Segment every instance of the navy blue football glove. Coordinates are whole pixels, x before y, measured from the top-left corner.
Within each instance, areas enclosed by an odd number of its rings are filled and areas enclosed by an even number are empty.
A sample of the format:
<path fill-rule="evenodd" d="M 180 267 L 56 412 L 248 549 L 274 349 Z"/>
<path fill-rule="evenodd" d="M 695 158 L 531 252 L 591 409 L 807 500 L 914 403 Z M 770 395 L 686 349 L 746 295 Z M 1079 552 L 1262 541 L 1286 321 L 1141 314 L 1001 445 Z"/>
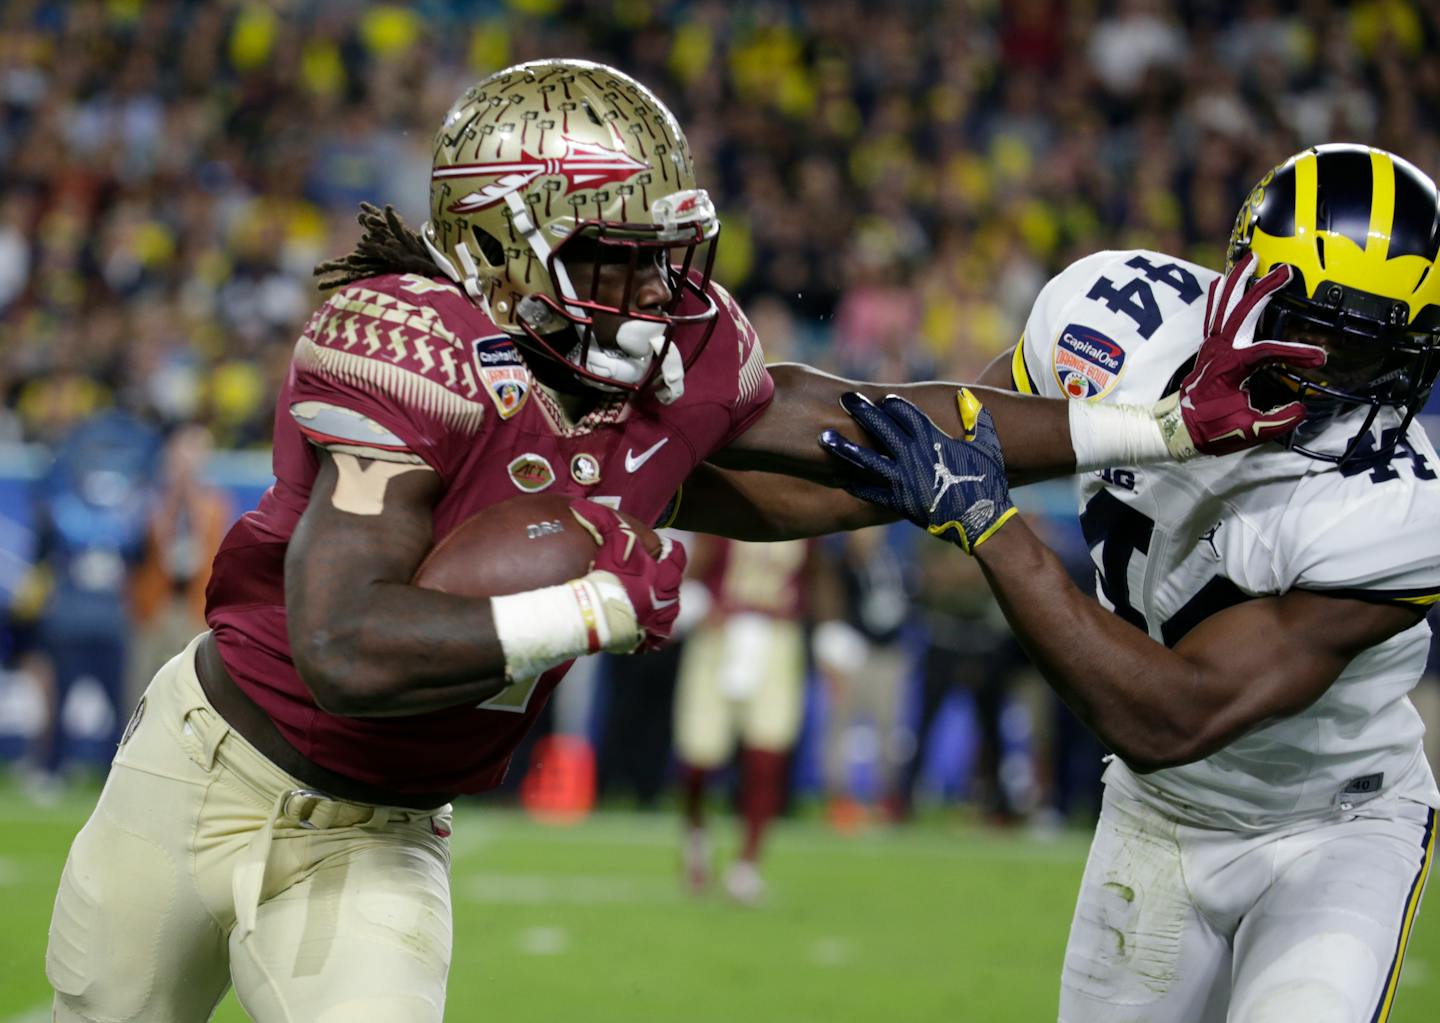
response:
<path fill-rule="evenodd" d="M 914 404 L 891 394 L 876 405 L 856 391 L 843 394 L 840 404 L 874 441 L 876 451 L 856 444 L 835 430 L 825 430 L 818 439 L 822 447 L 859 469 L 865 479 L 844 486 L 851 495 L 894 511 L 937 536 L 943 536 L 970 552 L 995 533 L 1016 511 L 1010 499 L 1003 456 L 991 415 L 971 392 L 962 388 L 956 397 L 966 435 L 954 439 L 939 428 Z"/>

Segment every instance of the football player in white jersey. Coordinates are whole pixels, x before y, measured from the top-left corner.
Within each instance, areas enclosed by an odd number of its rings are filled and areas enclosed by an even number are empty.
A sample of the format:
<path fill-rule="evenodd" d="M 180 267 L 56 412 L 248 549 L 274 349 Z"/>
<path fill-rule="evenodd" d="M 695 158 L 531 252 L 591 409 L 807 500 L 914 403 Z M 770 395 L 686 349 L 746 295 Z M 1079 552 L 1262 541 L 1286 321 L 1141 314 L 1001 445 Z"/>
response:
<path fill-rule="evenodd" d="M 981 381 L 1090 405 L 1162 396 L 1186 369 L 1204 324 L 1226 314 L 1254 316 L 1258 338 L 1310 342 L 1326 349 L 1325 365 L 1261 370 L 1247 384 L 1257 408 L 1286 393 L 1306 403 L 1306 420 L 1283 441 L 1182 464 L 1112 467 L 1081 477 L 1081 522 L 1098 570 L 1100 602 L 1085 597 L 1009 504 L 1002 453 L 987 411 L 968 395 L 963 438 L 950 438 L 901 398 L 846 403 L 880 450 L 862 449 L 831 433 L 821 442 L 869 474 L 852 490 L 956 541 L 978 558 L 1013 627 L 1052 686 L 1113 750 L 1103 809 L 1079 895 L 1062 976 L 1059 1016 L 1063 1023 L 1292 1020 L 1379 1023 L 1390 1015 L 1406 945 L 1435 851 L 1439 794 L 1422 750 L 1422 725 L 1407 696 L 1427 660 L 1426 608 L 1440 598 L 1440 458 L 1414 419 L 1440 371 L 1440 202 L 1434 181 L 1398 156 L 1357 145 L 1326 145 L 1303 151 L 1266 175 L 1242 206 L 1230 243 L 1229 276 L 1152 251 L 1103 252 L 1078 261 L 1049 282 L 1035 304 L 1020 345 Z M 1263 310 L 1237 283 L 1252 264 L 1255 274 L 1288 279 Z M 1072 437 L 1083 462 L 1084 428 Z"/>

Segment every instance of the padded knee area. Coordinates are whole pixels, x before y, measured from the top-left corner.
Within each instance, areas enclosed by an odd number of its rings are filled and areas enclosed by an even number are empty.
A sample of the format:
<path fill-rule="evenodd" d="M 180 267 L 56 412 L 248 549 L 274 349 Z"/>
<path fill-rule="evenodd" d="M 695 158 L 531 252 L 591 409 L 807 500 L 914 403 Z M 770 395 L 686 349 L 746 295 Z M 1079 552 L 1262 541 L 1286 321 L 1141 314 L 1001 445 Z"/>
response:
<path fill-rule="evenodd" d="M 1320 979 L 1295 981 L 1272 988 L 1257 996 L 1248 1009 L 1236 1019 L 1234 1023 L 1292 1023 L 1297 1020 L 1304 1020 L 1308 1023 L 1351 1023 L 1356 1017 L 1344 991 Z"/>
<path fill-rule="evenodd" d="M 158 949 L 163 940 L 168 912 L 176 898 L 177 870 L 163 846 L 123 827 L 113 820 L 106 822 L 103 850 L 90 835 L 80 835 L 66 864 L 56 900 L 46 958 L 46 976 L 69 1010 L 107 1020 L 136 1019 L 150 1001 L 154 983 Z"/>

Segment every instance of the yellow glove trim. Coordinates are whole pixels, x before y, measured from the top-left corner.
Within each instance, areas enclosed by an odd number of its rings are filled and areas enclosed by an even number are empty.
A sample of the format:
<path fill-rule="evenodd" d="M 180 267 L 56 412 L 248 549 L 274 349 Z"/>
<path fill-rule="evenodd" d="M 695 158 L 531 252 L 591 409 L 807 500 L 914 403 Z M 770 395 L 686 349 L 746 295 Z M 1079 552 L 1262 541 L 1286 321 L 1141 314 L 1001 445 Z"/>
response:
<path fill-rule="evenodd" d="M 1019 511 L 1016 507 L 1012 506 L 1003 513 L 974 541 L 970 541 L 962 525 L 957 520 L 951 520 L 939 525 L 929 525 L 926 530 L 932 535 L 939 537 L 947 530 L 953 528 L 959 536 L 962 549 L 969 553 L 973 553 L 973 549 L 988 539 Z"/>
<path fill-rule="evenodd" d="M 972 546 L 971 551 L 990 538 L 1007 522 L 1018 513 L 1018 509 L 1012 505 L 987 529 L 977 538 Z"/>
<path fill-rule="evenodd" d="M 1029 395 L 1033 395 L 1037 393 L 1031 381 L 1024 357 L 1024 347 L 1025 339 L 1023 333 L 1020 342 L 1014 346 L 1011 365 L 1012 375 L 1012 381 L 1017 392 Z"/>
<path fill-rule="evenodd" d="M 968 441 L 974 440 L 978 416 L 983 409 L 983 405 L 968 388 L 961 387 L 957 393 L 957 407 L 965 433 L 964 439 Z"/>

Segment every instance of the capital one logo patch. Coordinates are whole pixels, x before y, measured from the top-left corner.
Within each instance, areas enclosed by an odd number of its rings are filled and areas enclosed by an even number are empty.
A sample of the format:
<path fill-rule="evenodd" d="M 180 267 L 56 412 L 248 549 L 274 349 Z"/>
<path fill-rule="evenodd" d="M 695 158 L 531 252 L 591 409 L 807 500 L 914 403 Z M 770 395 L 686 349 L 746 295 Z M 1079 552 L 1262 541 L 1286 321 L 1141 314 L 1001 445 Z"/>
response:
<path fill-rule="evenodd" d="M 1062 330 L 1054 348 L 1053 369 L 1056 378 L 1066 398 L 1087 400 L 1101 397 L 1112 388 L 1122 371 L 1126 353 L 1114 340 L 1092 328 L 1070 323 Z"/>
<path fill-rule="evenodd" d="M 530 384 L 530 377 L 521 357 L 508 336 L 502 336 L 476 339 L 473 343 L 478 373 L 501 418 L 507 419 L 518 413 L 525 403 Z"/>

